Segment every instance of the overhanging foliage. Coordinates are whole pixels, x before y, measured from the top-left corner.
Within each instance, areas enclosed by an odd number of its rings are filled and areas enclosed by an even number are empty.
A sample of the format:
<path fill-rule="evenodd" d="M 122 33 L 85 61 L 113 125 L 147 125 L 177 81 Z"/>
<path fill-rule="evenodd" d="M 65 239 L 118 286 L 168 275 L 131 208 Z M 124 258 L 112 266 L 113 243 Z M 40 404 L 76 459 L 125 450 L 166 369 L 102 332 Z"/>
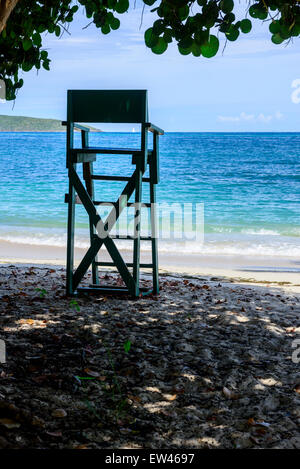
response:
<path fill-rule="evenodd" d="M 145 43 L 156 54 L 163 54 L 172 42 L 177 43 L 179 52 L 184 55 L 192 54 L 197 57 L 211 58 L 216 55 L 219 49 L 219 37 L 223 35 L 229 41 L 236 41 L 241 33 L 247 34 L 252 30 L 252 18 L 268 22 L 273 44 L 278 44 L 300 35 L 300 0 L 267 0 L 245 1 L 245 18 L 236 18 L 234 11 L 234 0 L 143 0 L 145 7 L 149 7 L 153 15 L 153 26 L 145 31 Z M 17 90 L 23 86 L 23 79 L 18 77 L 20 71 L 27 72 L 33 68 L 49 70 L 50 61 L 47 51 L 43 49 L 42 43 L 43 33 L 47 32 L 60 37 L 71 21 L 81 5 L 84 9 L 86 16 L 104 35 L 119 28 L 120 22 L 118 16 L 129 10 L 129 0 L 66 0 L 43 0 L 37 1 L 19 0 L 10 15 L 0 36 L 0 78 L 5 80 L 8 100 L 15 99 Z M 6 0 L 0 0 L 0 17 L 5 3 L 12 4 Z"/>

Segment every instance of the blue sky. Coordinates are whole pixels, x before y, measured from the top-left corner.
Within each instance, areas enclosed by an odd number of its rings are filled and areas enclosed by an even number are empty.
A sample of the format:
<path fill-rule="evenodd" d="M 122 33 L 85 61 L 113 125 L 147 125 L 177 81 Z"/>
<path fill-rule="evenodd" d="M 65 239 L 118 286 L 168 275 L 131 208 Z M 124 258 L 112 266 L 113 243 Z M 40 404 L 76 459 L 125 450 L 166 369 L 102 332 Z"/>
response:
<path fill-rule="evenodd" d="M 0 103 L 0 114 L 66 119 L 66 89 L 149 89 L 150 120 L 168 131 L 300 131 L 300 103 L 296 103 L 300 94 L 300 67 L 299 39 L 288 45 L 275 46 L 271 42 L 267 24 L 255 21 L 254 31 L 247 35 L 243 35 L 234 43 L 228 43 L 222 55 L 222 45 L 217 56 L 211 59 L 181 56 L 174 44 L 161 56 L 155 55 L 145 46 L 143 36 L 145 30 L 156 18 L 146 6 L 141 29 L 141 1 L 137 0 L 135 9 L 132 5 L 129 13 L 120 16 L 121 28 L 105 36 L 92 25 L 86 29 L 81 29 L 89 22 L 80 10 L 75 16 L 75 20 L 70 26 L 71 35 L 64 34 L 60 40 L 53 35 L 44 36 L 44 45 L 52 59 L 50 72 L 45 71 L 22 73 L 25 82 L 12 109 L 12 103 Z M 238 8 L 243 11 L 248 3 L 242 0 Z M 114 130 L 111 126 L 102 126 L 106 130 Z"/>

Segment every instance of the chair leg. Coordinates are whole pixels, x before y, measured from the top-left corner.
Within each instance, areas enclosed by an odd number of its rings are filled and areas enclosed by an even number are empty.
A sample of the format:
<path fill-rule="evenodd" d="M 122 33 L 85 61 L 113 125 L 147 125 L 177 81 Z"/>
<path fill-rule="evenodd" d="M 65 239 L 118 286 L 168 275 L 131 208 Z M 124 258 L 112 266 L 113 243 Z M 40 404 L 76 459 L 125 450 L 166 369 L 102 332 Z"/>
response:
<path fill-rule="evenodd" d="M 83 163 L 83 178 L 84 178 L 87 191 L 92 201 L 94 200 L 94 185 L 92 177 L 93 173 L 93 163 L 89 162 L 87 163 Z M 92 280 L 93 284 L 98 285 L 99 283 L 99 275 L 97 263 L 98 261 L 98 256 L 97 254 L 92 263 Z M 96 230 L 91 218 L 90 216 L 89 219 L 90 240 L 92 244 L 92 242 L 96 234 Z"/>
<path fill-rule="evenodd" d="M 152 249 L 152 257 L 153 289 L 153 293 L 158 295 L 159 291 L 159 287 L 158 264 L 158 248 L 157 243 L 158 239 L 157 226 L 156 198 L 156 186 L 153 182 L 154 178 L 154 167 L 150 162 L 150 200 L 151 206 L 150 210 L 151 222 L 151 235 L 152 241 L 151 239 Z"/>
<path fill-rule="evenodd" d="M 136 176 L 135 199 L 135 226 L 134 241 L 133 264 L 133 277 L 135 284 L 135 290 L 134 295 L 139 297 L 140 289 L 139 291 L 140 277 L 140 239 L 141 217 L 141 209 L 142 187 L 142 174 L 141 163 L 142 162 L 138 161 L 136 167 Z"/>
<path fill-rule="evenodd" d="M 68 216 L 67 239 L 67 270 L 66 275 L 66 291 L 67 295 L 71 295 L 74 293 L 73 288 L 73 280 L 74 258 L 74 236 L 75 214 L 75 190 L 69 172 L 69 189 L 68 212 Z"/>

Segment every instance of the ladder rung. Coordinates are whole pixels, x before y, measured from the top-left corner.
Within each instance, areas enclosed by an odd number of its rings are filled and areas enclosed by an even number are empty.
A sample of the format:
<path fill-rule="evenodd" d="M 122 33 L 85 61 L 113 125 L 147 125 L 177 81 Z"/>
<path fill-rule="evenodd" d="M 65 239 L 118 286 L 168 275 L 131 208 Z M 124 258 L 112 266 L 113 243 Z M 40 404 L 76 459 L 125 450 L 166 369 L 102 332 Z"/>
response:
<path fill-rule="evenodd" d="M 131 240 L 137 239 L 134 237 L 129 235 L 125 236 L 119 235 L 112 235 L 108 236 L 112 239 Z M 152 239 L 152 237 L 150 236 L 140 236 L 140 240 L 143 241 L 151 241 Z"/>
<path fill-rule="evenodd" d="M 95 206 L 97 205 L 110 206 L 112 205 L 117 206 L 118 204 L 118 202 L 100 201 L 93 201 L 93 202 Z M 142 209 L 144 207 L 151 208 L 151 203 L 147 203 L 141 202 Z M 135 203 L 129 203 L 131 202 L 127 203 L 127 207 L 134 207 L 135 205 Z"/>
<path fill-rule="evenodd" d="M 84 146 L 81 148 L 75 148 L 71 149 L 71 150 L 73 154 L 82 153 L 86 153 L 104 155 L 104 154 L 117 155 L 135 155 L 139 156 L 143 154 L 142 150 L 138 148 L 106 148 L 94 147 Z M 152 150 L 148 150 L 148 154 L 152 153 L 154 151 Z"/>
<path fill-rule="evenodd" d="M 111 262 L 98 262 L 100 261 L 96 262 L 95 263 L 96 266 L 109 267 L 116 267 L 115 263 Z M 151 268 L 154 266 L 151 264 L 145 263 L 141 263 L 140 265 L 139 263 L 139 267 L 144 268 Z M 134 264 L 132 263 L 126 263 L 127 267 L 133 267 Z"/>
<path fill-rule="evenodd" d="M 102 201 L 93 201 L 93 204 L 96 206 L 101 205 L 105 206 L 109 206 L 113 205 L 114 206 L 118 206 L 118 202 Z M 151 208 L 151 203 L 141 202 L 141 208 Z M 127 207 L 135 207 L 135 203 L 133 202 L 128 202 L 127 205 Z M 69 195 L 67 192 L 65 195 L 65 203 L 68 203 L 69 199 Z M 75 203 L 77 204 L 81 204 L 81 202 L 79 198 L 77 197 L 75 197 Z"/>
<path fill-rule="evenodd" d="M 109 234 L 108 237 L 112 239 L 127 240 L 133 240 L 138 238 L 130 235 L 125 235 Z M 150 236 L 140 236 L 140 240 L 143 241 L 152 241 L 153 238 Z M 97 239 L 99 235 L 95 234 L 94 234 L 94 239 Z"/>
<path fill-rule="evenodd" d="M 119 176 L 98 175 L 93 175 L 92 174 L 91 179 L 98 180 L 118 181 L 127 181 L 131 180 L 131 177 Z M 150 178 L 142 178 L 142 181 L 145 182 L 150 182 Z"/>
<path fill-rule="evenodd" d="M 127 287 L 118 286 L 118 287 L 111 285 L 104 286 L 100 285 L 92 285 L 88 287 L 78 287 L 77 290 L 78 293 L 82 293 L 111 294 L 115 293 L 131 295 L 131 294 Z M 151 295 L 153 292 L 153 290 L 146 287 L 140 287 L 139 289 L 140 293 L 142 296 Z"/>

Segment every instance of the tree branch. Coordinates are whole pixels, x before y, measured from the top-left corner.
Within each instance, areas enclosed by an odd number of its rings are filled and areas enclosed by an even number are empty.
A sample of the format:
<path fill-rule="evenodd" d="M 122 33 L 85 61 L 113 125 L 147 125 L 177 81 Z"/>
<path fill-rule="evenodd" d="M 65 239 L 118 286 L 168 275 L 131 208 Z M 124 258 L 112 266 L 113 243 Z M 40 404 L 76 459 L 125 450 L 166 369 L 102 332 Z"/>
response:
<path fill-rule="evenodd" d="M 2 32 L 6 25 L 8 19 L 11 13 L 15 7 L 19 0 L 0 0 L 0 33 Z"/>

